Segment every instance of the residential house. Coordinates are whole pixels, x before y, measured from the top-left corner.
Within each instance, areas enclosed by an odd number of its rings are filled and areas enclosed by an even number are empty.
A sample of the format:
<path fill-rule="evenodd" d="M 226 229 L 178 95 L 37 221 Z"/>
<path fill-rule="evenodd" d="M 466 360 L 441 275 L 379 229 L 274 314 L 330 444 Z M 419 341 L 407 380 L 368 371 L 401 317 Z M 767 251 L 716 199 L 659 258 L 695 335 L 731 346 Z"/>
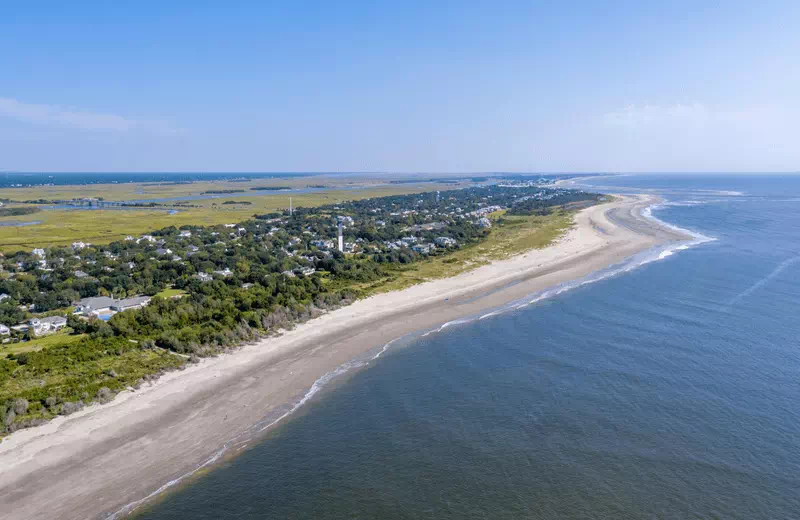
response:
<path fill-rule="evenodd" d="M 136 309 L 141 308 L 147 305 L 151 300 L 151 298 L 147 296 L 138 296 L 129 298 L 118 300 L 111 304 L 111 309 L 115 311 L 120 312 L 131 309 Z"/>
<path fill-rule="evenodd" d="M 29 321 L 29 325 L 37 336 L 50 334 L 66 327 L 67 319 L 61 316 L 50 316 L 52 317 L 40 318 L 34 318 Z"/>
<path fill-rule="evenodd" d="M 457 241 L 454 239 L 449 237 L 445 237 L 437 237 L 434 241 L 437 246 L 442 247 L 454 247 L 457 245 Z"/>
<path fill-rule="evenodd" d="M 415 252 L 421 254 L 430 254 L 435 248 L 434 244 L 425 243 L 421 244 L 415 245 L 410 249 Z"/>
<path fill-rule="evenodd" d="M 116 301 L 110 297 L 104 297 L 92 297 L 81 299 L 76 305 L 76 313 L 85 315 L 94 314 L 105 313 L 110 311 L 112 306 Z"/>

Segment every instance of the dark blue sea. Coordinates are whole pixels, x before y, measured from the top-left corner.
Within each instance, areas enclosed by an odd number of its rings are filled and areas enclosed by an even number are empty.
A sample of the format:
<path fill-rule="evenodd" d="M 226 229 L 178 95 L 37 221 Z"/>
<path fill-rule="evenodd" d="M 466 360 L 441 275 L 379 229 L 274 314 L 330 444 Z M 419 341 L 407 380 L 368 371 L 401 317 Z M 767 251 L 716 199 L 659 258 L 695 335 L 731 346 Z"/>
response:
<path fill-rule="evenodd" d="M 714 239 L 619 274 L 566 291 L 523 308 L 442 330 L 386 352 L 366 369 L 355 371 L 317 395 L 258 444 L 137 514 L 147 520 L 208 519 L 744 519 L 800 519 L 800 177 L 756 176 L 625 176 L 585 181 L 600 190 L 621 191 L 625 188 L 662 194 L 667 201 L 651 211 L 656 218 Z"/>

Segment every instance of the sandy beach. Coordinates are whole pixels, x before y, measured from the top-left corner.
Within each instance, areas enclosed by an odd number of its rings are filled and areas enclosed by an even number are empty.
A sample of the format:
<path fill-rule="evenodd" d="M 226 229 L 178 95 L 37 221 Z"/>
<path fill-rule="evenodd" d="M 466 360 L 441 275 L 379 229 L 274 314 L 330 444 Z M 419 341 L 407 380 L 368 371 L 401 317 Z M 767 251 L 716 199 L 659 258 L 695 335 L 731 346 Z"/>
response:
<path fill-rule="evenodd" d="M 235 452 L 243 435 L 279 420 L 316 390 L 315 382 L 355 358 L 412 332 L 435 329 L 446 323 L 466 317 L 475 316 L 568 281 L 575 280 L 657 246 L 693 238 L 647 217 L 643 211 L 655 201 L 647 196 L 628 196 L 578 212 L 574 227 L 554 245 L 487 265 L 451 278 L 428 282 L 397 292 L 378 295 L 316 318 L 283 334 L 169 374 L 156 383 L 133 392 L 124 392 L 109 404 L 92 406 L 68 417 L 60 417 L 42 426 L 13 433 L 0 444 L 0 510 L 5 519 L 76 519 L 122 517 L 138 503 L 223 453 L 226 447 Z"/>

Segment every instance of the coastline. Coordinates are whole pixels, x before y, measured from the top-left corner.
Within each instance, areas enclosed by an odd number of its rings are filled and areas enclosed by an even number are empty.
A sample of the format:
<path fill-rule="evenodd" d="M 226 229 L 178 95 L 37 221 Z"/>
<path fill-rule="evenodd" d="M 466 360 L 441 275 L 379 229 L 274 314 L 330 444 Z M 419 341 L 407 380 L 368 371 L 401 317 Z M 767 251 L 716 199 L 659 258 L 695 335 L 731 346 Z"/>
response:
<path fill-rule="evenodd" d="M 452 277 L 424 283 L 398 292 L 377 295 L 324 315 L 281 335 L 164 376 L 156 383 L 134 392 L 124 392 L 108 405 L 94 406 L 68 417 L 60 417 L 45 425 L 13 433 L 0 446 L 0 509 L 13 512 L 13 518 L 105 518 L 130 511 L 123 508 L 151 496 L 175 481 L 214 461 L 254 427 L 265 429 L 288 415 L 316 392 L 323 378 L 370 351 L 413 332 L 424 331 L 499 308 L 603 270 L 626 259 L 664 244 L 690 241 L 695 238 L 649 217 L 646 211 L 656 200 L 646 196 L 628 196 L 580 211 L 575 218 L 576 225 L 558 243 Z"/>

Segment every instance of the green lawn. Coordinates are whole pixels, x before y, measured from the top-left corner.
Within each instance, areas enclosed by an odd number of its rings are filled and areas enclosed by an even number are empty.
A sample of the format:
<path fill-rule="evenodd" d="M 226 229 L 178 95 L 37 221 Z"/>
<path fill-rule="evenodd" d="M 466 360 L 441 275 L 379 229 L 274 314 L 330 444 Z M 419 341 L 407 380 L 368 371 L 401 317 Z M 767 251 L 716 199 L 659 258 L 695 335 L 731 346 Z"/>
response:
<path fill-rule="evenodd" d="M 159 292 L 154 295 L 155 297 L 168 298 L 172 298 L 182 296 L 186 294 L 186 291 L 179 289 L 175 289 L 169 288 L 171 289 L 165 289 Z"/>
<path fill-rule="evenodd" d="M 56 333 L 36 338 L 32 340 L 18 343 L 0 345 L 0 357 L 5 357 L 10 354 L 16 354 L 26 352 L 37 351 L 51 346 L 60 345 L 68 345 L 76 342 L 85 337 L 85 334 L 75 335 L 70 334 L 72 329 L 66 328 Z"/>

